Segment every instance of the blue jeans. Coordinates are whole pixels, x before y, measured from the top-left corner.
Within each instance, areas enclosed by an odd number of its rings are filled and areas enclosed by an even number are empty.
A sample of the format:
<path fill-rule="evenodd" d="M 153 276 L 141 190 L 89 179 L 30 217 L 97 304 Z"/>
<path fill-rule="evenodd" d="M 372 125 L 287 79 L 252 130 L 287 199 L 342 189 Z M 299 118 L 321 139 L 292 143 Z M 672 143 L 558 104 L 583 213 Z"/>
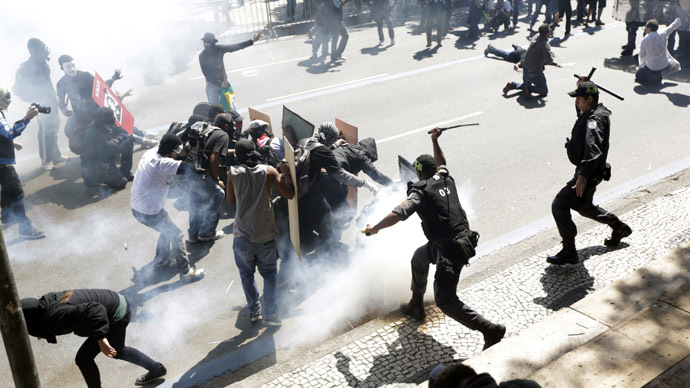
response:
<path fill-rule="evenodd" d="M 207 82 L 206 85 L 206 93 L 208 101 L 211 104 L 219 104 L 220 102 L 220 94 L 221 88 L 218 86 L 214 84 Z"/>
<path fill-rule="evenodd" d="M 635 76 L 635 81 L 644 84 L 661 84 L 663 77 L 663 70 L 658 71 L 654 71 L 650 69 L 646 66 L 642 66 L 644 67 L 639 68 Z"/>
<path fill-rule="evenodd" d="M 330 33 L 327 26 L 315 26 L 314 37 L 312 44 L 312 51 L 314 56 L 316 56 L 320 47 L 322 50 L 322 55 L 328 55 L 329 52 L 328 45 L 330 38 Z"/>
<path fill-rule="evenodd" d="M 188 235 L 191 240 L 195 240 L 200 235 L 209 234 L 215 231 L 219 221 L 220 215 L 220 207 L 225 197 L 224 191 L 213 180 L 208 174 L 201 174 L 194 172 L 184 173 L 183 179 L 187 190 L 189 194 L 189 224 Z"/>
<path fill-rule="evenodd" d="M 171 253 L 172 253 L 176 261 L 178 272 L 185 273 L 190 270 L 190 265 L 187 252 L 184 243 L 184 236 L 182 230 L 173 223 L 167 212 L 163 208 L 159 213 L 151 215 L 144 214 L 132 209 L 132 212 L 136 220 L 160 233 L 156 246 L 156 251 L 154 260 L 157 264 L 168 259 Z"/>
<path fill-rule="evenodd" d="M 531 72 L 523 71 L 523 83 L 515 83 L 514 88 L 517 89 L 522 89 L 525 84 L 531 93 L 535 93 L 541 95 L 542 97 L 548 95 L 548 89 L 546 79 L 543 72 L 535 73 Z"/>
<path fill-rule="evenodd" d="M 531 20 L 530 27 L 534 26 L 544 4 L 546 4 L 545 19 L 545 23 L 550 23 L 553 21 L 552 17 L 553 13 L 552 6 L 553 4 L 551 0 L 537 0 L 536 7 Z"/>
<path fill-rule="evenodd" d="M 262 313 L 262 306 L 259 300 L 259 292 L 254 277 L 254 273 L 257 268 L 264 281 L 263 297 L 266 305 L 263 312 L 266 317 L 272 317 L 276 315 L 277 311 L 277 257 L 276 240 L 271 240 L 267 242 L 255 243 L 244 237 L 235 237 L 233 243 L 233 250 L 236 264 L 240 274 L 243 289 L 247 302 L 249 310 L 251 314 L 258 314 Z"/>

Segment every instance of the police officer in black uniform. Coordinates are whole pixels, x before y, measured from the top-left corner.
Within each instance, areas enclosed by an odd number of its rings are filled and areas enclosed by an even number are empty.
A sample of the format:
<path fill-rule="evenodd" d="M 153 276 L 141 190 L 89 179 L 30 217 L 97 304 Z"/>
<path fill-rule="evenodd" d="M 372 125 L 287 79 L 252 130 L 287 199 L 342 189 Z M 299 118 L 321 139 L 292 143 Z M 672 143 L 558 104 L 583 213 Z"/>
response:
<path fill-rule="evenodd" d="M 413 295 L 409 303 L 401 305 L 401 312 L 423 321 L 425 314 L 423 296 L 426 290 L 428 274 L 430 264 L 437 264 L 434 280 L 434 296 L 437 306 L 447 315 L 472 330 L 479 330 L 484 336 L 484 350 L 497 343 L 504 337 L 506 330 L 505 326 L 491 323 L 460 300 L 457 295 L 457 286 L 462 268 L 475 253 L 474 248 L 479 237 L 477 233 L 470 230 L 468 220 L 459 200 L 454 179 L 449 175 L 445 158 L 437 139 L 443 132 L 438 128 L 434 128 L 431 136 L 434 152 L 434 157 L 426 154 L 419 156 L 414 163 L 419 181 L 413 184 L 408 182 L 408 198 L 374 226 L 368 225 L 363 232 L 372 235 L 407 218 L 416 212 L 422 220 L 422 228 L 429 242 L 416 250 L 411 260 L 412 278 L 411 288 Z"/>
<path fill-rule="evenodd" d="M 577 90 L 567 93 L 575 99 L 578 118 L 572 130 L 571 137 L 565 142 L 569 161 L 576 166 L 575 176 L 561 189 L 552 202 L 552 212 L 564 247 L 556 255 L 547 257 L 547 263 L 558 265 L 578 263 L 578 255 L 575 244 L 577 229 L 572 219 L 570 209 L 575 210 L 583 216 L 608 225 L 613 229 L 611 237 L 604 242 L 606 246 L 617 246 L 622 238 L 629 236 L 633 231 L 615 215 L 593 204 L 593 198 L 597 185 L 603 180 L 610 180 L 610 165 L 606 162 L 609 148 L 610 122 L 611 111 L 598 101 L 599 97 L 598 87 L 593 83 L 582 79 L 578 81 Z"/>

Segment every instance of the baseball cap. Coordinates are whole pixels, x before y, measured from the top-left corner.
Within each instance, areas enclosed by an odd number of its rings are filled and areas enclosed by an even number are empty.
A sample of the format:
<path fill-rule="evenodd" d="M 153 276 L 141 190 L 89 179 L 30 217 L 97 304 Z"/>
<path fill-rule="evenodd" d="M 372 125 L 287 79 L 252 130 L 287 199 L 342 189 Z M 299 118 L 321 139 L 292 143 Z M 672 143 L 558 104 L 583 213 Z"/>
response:
<path fill-rule="evenodd" d="M 434 157 L 428 154 L 423 154 L 418 157 L 413 164 L 413 165 L 418 171 L 427 173 L 435 171 L 437 166 Z"/>
<path fill-rule="evenodd" d="M 599 94 L 598 87 L 593 82 L 589 81 L 583 81 L 578 84 L 577 89 L 573 91 L 568 93 L 569 96 L 574 97 L 580 96 L 584 97 L 591 96 L 595 96 Z"/>

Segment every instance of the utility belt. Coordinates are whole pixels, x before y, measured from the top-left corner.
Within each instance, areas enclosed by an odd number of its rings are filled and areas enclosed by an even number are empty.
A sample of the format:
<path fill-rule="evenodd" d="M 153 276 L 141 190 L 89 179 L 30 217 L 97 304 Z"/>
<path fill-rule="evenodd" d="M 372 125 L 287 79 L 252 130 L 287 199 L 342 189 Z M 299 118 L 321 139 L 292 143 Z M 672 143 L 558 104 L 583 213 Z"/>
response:
<path fill-rule="evenodd" d="M 444 257 L 451 259 L 460 259 L 463 265 L 467 265 L 469 263 L 469 259 L 475 256 L 476 254 L 475 248 L 477 247 L 480 236 L 478 232 L 471 230 L 467 228 L 457 234 L 453 237 L 447 240 L 438 240 L 430 241 L 437 247 Z"/>

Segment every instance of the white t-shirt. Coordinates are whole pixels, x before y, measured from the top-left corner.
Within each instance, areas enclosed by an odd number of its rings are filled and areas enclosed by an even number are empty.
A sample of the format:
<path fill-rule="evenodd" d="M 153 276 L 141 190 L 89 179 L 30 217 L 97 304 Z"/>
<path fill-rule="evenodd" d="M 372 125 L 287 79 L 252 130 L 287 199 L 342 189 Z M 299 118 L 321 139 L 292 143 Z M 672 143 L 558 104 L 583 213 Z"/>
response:
<path fill-rule="evenodd" d="M 505 0 L 503 6 L 502 5 L 502 10 L 509 13 L 512 12 L 512 7 L 510 1 L 506 0 Z M 494 1 L 492 4 L 492 8 L 496 10 L 500 10 L 499 9 L 498 1 Z"/>
<path fill-rule="evenodd" d="M 135 174 L 131 194 L 131 208 L 141 213 L 151 215 L 159 213 L 163 208 L 168 195 L 171 179 L 176 174 L 181 162 L 168 157 L 163 157 L 157 153 L 157 147 L 149 150 L 142 156 Z"/>

